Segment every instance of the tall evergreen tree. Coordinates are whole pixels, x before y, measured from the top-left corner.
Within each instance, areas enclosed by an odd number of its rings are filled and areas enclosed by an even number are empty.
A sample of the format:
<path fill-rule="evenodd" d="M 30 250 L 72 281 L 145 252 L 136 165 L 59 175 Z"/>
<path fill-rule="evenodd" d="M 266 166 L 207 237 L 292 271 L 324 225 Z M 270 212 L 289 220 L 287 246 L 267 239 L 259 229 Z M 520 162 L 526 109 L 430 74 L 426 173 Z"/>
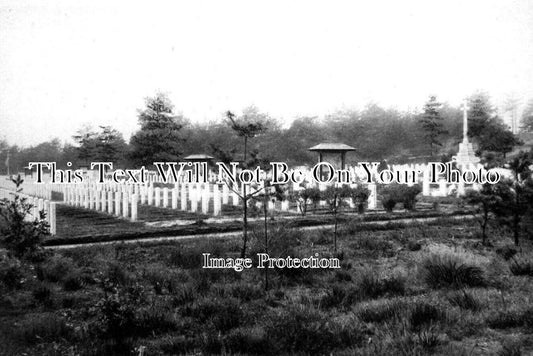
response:
<path fill-rule="evenodd" d="M 174 115 L 173 110 L 173 106 L 169 99 L 165 94 L 157 93 L 155 97 L 146 99 L 146 108 L 139 111 L 139 123 L 142 128 L 132 136 L 130 141 L 131 147 L 130 157 L 134 164 L 149 166 L 156 162 L 177 161 L 182 152 L 182 144 L 184 140 L 180 131 L 183 127 L 185 122 L 184 118 L 180 115 Z"/>
<path fill-rule="evenodd" d="M 420 122 L 425 133 L 425 137 L 430 148 L 430 155 L 433 156 L 435 146 L 443 146 L 440 140 L 440 136 L 446 132 L 443 126 L 443 120 L 439 112 L 441 105 L 437 100 L 436 96 L 430 96 L 430 97 L 424 108 L 424 114 L 420 117 Z"/>

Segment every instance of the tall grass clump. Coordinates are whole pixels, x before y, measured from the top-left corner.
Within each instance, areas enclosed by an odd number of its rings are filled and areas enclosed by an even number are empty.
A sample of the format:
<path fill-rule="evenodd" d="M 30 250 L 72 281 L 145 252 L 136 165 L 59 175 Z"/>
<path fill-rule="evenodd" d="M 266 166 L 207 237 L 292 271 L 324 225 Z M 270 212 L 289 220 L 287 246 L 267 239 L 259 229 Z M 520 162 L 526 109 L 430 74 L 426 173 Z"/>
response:
<path fill-rule="evenodd" d="M 461 290 L 453 293 L 448 296 L 448 300 L 452 306 L 457 306 L 462 309 L 469 310 L 476 312 L 482 309 L 481 303 L 470 293 L 465 290 Z"/>
<path fill-rule="evenodd" d="M 480 267 L 469 264 L 454 256 L 450 255 L 433 255 L 423 262 L 425 273 L 424 277 L 427 284 L 434 289 L 443 288 L 482 287 L 487 285 L 483 271 Z"/>

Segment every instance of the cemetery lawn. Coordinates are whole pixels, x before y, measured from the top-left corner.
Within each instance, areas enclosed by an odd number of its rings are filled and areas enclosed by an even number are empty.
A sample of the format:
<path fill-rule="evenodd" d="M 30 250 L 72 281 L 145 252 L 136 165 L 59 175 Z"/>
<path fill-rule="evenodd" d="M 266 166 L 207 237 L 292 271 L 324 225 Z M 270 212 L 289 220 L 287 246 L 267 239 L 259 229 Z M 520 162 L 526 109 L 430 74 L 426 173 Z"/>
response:
<path fill-rule="evenodd" d="M 132 222 L 130 220 L 105 213 L 61 204 L 57 204 L 57 235 L 46 239 L 45 245 L 54 245 L 126 240 L 145 238 L 237 232 L 242 230 L 241 213 L 241 208 L 233 206 L 224 206 L 224 216 L 214 218 L 200 213 L 194 213 L 172 209 L 159 208 L 145 205 L 140 205 L 138 209 L 138 221 Z M 412 212 L 398 211 L 387 215 L 384 211 L 368 212 L 362 216 L 346 209 L 337 217 L 341 223 L 356 220 L 366 223 L 377 222 L 400 221 L 451 216 L 469 216 L 469 211 L 457 211 L 455 205 L 449 204 L 440 206 L 439 210 L 434 210 L 429 202 L 421 202 L 419 210 Z M 310 209 L 306 216 L 294 213 L 290 214 L 279 212 L 272 213 L 268 216 L 269 221 L 284 221 L 292 227 L 299 227 L 329 225 L 334 224 L 334 219 L 325 208 Z M 263 226 L 263 217 L 258 212 L 250 215 L 250 221 L 251 229 Z"/>
<path fill-rule="evenodd" d="M 360 221 L 346 218 L 340 226 L 337 253 L 333 251 L 332 229 L 294 230 L 277 221 L 269 223 L 269 255 L 279 257 L 308 257 L 317 253 L 320 257 L 338 257 L 341 262 L 341 269 L 268 269 L 268 291 L 265 284 L 265 271 L 254 267 L 240 272 L 229 269 L 202 269 L 202 252 L 221 257 L 239 257 L 241 238 L 195 239 L 162 243 L 93 246 L 45 252 L 40 261 L 9 265 L 5 258 L 0 266 L 1 283 L 0 304 L 0 355 L 91 355 L 138 354 L 140 346 L 147 355 L 236 354 L 301 355 L 506 355 L 531 354 L 533 349 L 533 245 L 524 238 L 521 250 L 514 249 L 509 231 L 491 227 L 491 246 L 481 245 L 477 224 L 444 217 L 430 223 L 394 223 L 363 226 Z M 262 228 L 251 230 L 248 256 L 255 259 L 256 253 L 264 251 Z"/>

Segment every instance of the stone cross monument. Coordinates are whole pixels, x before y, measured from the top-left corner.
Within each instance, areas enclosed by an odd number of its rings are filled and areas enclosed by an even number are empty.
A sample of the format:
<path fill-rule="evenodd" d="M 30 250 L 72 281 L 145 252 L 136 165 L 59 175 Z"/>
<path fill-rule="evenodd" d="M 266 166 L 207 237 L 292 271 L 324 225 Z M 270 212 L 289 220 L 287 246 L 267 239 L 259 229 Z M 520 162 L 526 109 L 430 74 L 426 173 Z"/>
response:
<path fill-rule="evenodd" d="M 468 141 L 468 131 L 467 104 L 465 99 L 463 106 L 463 141 L 459 145 L 459 151 L 457 155 L 453 157 L 457 163 L 458 166 L 462 168 L 466 168 L 470 165 L 477 165 L 480 160 L 475 154 L 472 144 Z"/>

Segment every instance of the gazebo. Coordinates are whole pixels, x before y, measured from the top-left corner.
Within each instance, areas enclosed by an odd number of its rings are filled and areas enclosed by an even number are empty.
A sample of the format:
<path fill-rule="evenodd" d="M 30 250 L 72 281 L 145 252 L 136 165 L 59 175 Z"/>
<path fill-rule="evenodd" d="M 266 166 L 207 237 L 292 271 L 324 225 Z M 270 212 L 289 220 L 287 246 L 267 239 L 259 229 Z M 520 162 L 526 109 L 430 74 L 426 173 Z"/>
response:
<path fill-rule="evenodd" d="M 196 162 L 209 162 L 215 157 L 205 154 L 192 154 L 188 156 L 183 158 L 185 161 Z"/>
<path fill-rule="evenodd" d="M 319 156 L 318 162 L 327 162 L 331 164 L 335 169 L 345 169 L 345 163 L 346 153 L 351 151 L 355 151 L 356 149 L 350 146 L 343 143 L 321 143 L 308 149 L 312 151 L 318 152 Z M 322 167 L 320 167 L 320 176 L 322 176 Z"/>

